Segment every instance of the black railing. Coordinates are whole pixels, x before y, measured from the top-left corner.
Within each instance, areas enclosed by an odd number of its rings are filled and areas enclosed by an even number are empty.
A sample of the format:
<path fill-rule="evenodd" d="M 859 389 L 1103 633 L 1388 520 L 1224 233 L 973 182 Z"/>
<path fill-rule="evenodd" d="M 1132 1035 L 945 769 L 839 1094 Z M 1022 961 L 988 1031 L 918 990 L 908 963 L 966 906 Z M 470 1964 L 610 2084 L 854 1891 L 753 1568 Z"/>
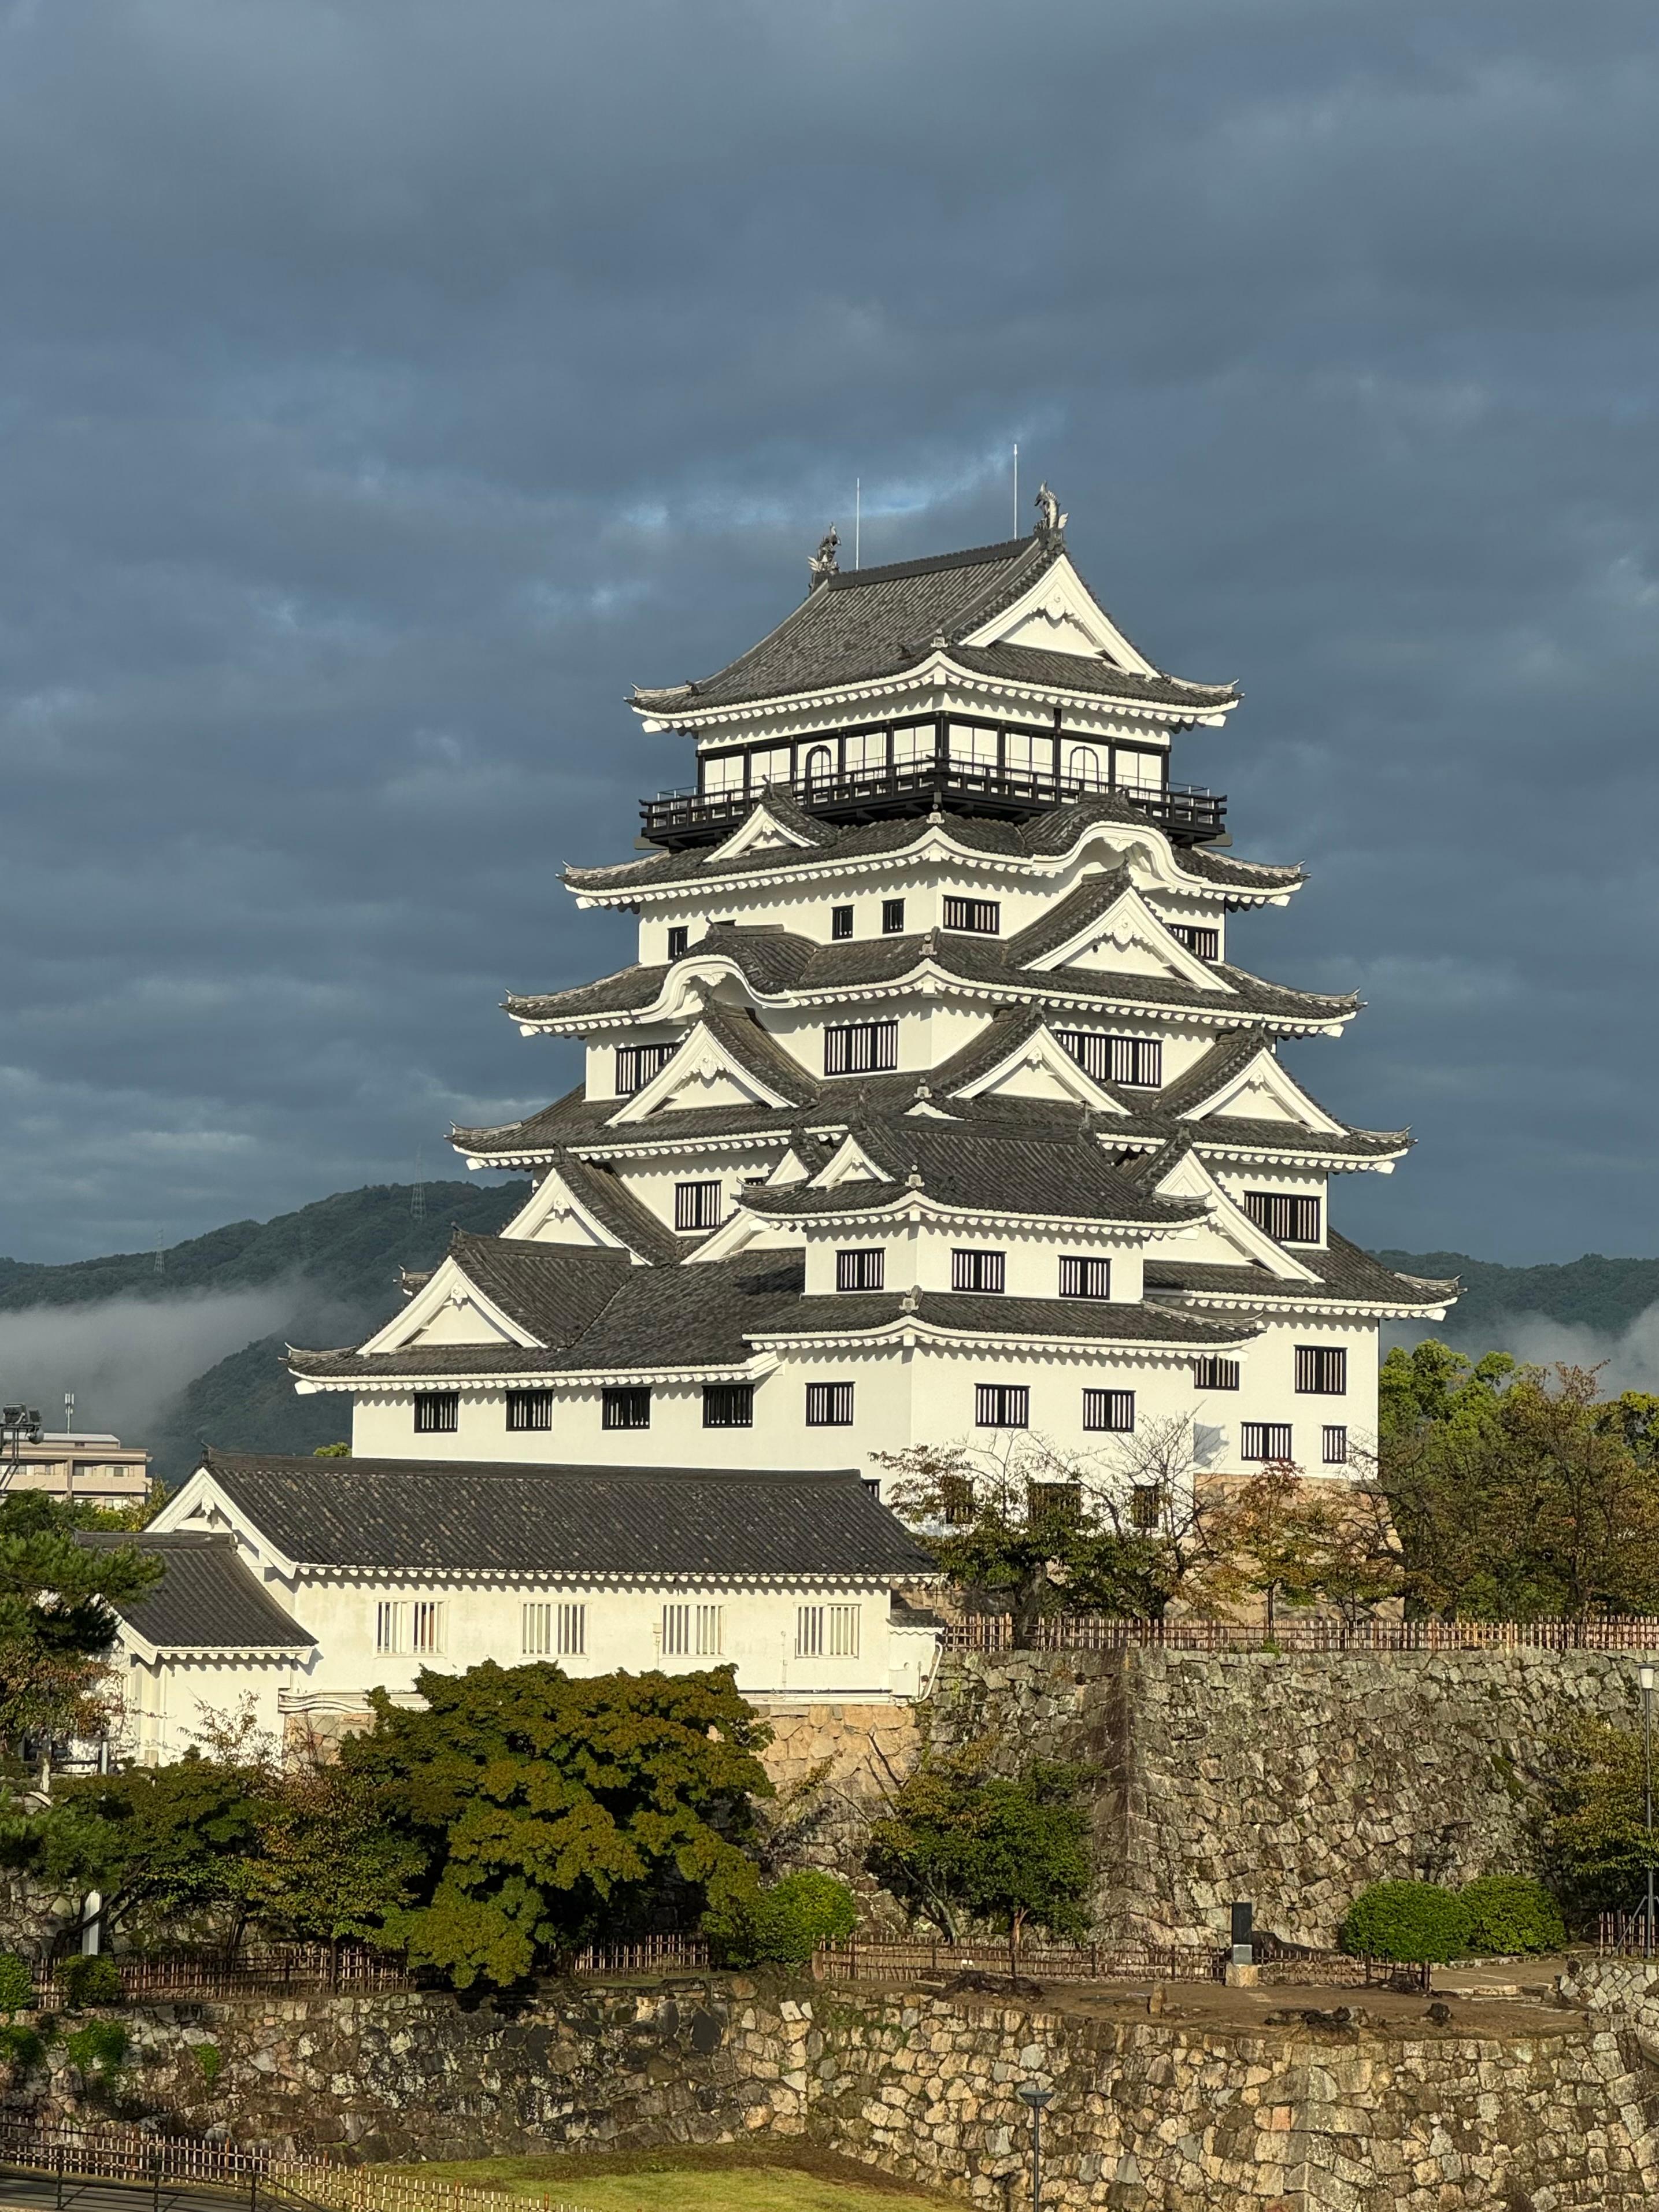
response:
<path fill-rule="evenodd" d="M 1111 787 L 1097 780 L 988 768 L 941 759 L 828 776 L 802 777 L 783 786 L 808 812 L 832 820 L 853 822 L 890 814 L 923 811 L 936 800 L 979 812 L 1024 817 L 1085 795 L 1108 795 L 1128 803 L 1182 842 L 1202 842 L 1224 833 L 1227 799 L 1202 787 Z M 647 839 L 672 848 L 717 838 L 750 811 L 760 793 L 735 790 L 725 792 L 671 791 L 641 802 L 643 829 Z"/>

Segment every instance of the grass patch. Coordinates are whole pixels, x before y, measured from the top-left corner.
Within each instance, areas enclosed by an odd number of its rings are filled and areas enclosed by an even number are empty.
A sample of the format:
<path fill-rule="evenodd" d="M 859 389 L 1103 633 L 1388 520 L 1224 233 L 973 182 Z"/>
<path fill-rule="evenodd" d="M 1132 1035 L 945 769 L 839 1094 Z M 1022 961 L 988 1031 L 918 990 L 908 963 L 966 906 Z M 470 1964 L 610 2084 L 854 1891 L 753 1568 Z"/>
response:
<path fill-rule="evenodd" d="M 901 2212 L 904 2205 L 959 2206 L 960 2200 L 915 2188 L 831 2152 L 774 2138 L 763 2142 L 708 2147 L 669 2147 L 659 2150 L 499 2158 L 467 2161 L 437 2161 L 396 2169 L 418 2179 L 441 2179 L 538 2197 L 546 2195 L 601 2212 Z"/>

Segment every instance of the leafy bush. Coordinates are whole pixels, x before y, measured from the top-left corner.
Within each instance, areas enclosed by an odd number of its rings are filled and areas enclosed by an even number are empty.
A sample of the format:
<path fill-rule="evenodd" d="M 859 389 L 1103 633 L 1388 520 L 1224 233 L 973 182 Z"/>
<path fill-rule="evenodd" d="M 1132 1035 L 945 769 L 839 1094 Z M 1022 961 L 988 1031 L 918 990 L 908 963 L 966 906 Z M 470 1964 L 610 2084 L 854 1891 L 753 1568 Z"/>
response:
<path fill-rule="evenodd" d="M 204 2087 L 210 2091 L 216 2083 L 222 2069 L 223 2057 L 221 2049 L 216 2043 L 210 2041 L 194 2046 L 194 2060 L 203 2077 Z"/>
<path fill-rule="evenodd" d="M 729 1965 L 744 1966 L 763 1962 L 797 1964 L 809 1960 L 820 1942 L 845 1941 L 858 1923 L 856 1900 L 847 1886 L 829 1874 L 801 1869 L 766 1888 L 744 1883 L 731 1886 L 709 1909 L 703 1925 Z"/>
<path fill-rule="evenodd" d="M 64 1971 L 64 1982 L 66 2001 L 70 2008 L 79 2010 L 89 2005 L 113 2004 L 121 2002 L 124 1993 L 118 1970 L 112 1960 L 105 1955 L 81 1955 L 71 1960 Z"/>
<path fill-rule="evenodd" d="M 129 2040 L 126 2028 L 117 2021 L 98 2021 L 64 2038 L 64 2048 L 72 2063 L 88 2084 L 96 2079 L 107 2085 L 126 2056 Z"/>
<path fill-rule="evenodd" d="M 1342 1925 L 1339 1940 L 1343 1951 L 1395 1961 L 1443 1963 L 1468 1953 L 1470 1939 L 1470 1915 L 1462 1898 L 1433 1883 L 1401 1881 L 1372 1885 L 1354 1900 Z"/>
<path fill-rule="evenodd" d="M 0 2027 L 0 2062 L 24 2073 L 42 2061 L 45 2055 L 45 2045 L 40 2036 L 33 2030 L 20 2024 L 9 2023 Z"/>
<path fill-rule="evenodd" d="M 1490 1875 L 1464 1886 L 1458 1897 L 1468 1916 L 1468 1946 L 1474 1953 L 1504 1955 L 1547 1953 L 1560 1949 L 1567 1940 L 1564 1923 L 1554 1899 L 1538 1882 L 1519 1876 Z"/>
<path fill-rule="evenodd" d="M 26 1961 L 15 1953 L 0 1953 L 0 2014 L 9 2018 L 17 2011 L 33 2008 L 35 1998 L 32 1972 Z"/>

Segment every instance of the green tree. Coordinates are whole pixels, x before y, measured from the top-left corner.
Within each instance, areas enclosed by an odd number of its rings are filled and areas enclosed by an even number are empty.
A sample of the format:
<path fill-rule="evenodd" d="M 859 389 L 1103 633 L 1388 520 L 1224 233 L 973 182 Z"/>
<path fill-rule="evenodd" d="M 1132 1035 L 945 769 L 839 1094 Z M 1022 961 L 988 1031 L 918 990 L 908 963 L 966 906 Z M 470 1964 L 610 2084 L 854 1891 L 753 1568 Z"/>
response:
<path fill-rule="evenodd" d="M 1034 1762 L 1013 1778 L 991 1775 L 981 1757 L 971 1753 L 925 1760 L 896 1791 L 872 1829 L 868 1864 L 878 1878 L 955 1938 L 960 1917 L 984 1922 L 1007 1934 L 1011 1980 L 1018 1983 L 1019 1943 L 1027 1923 L 1054 1935 L 1081 1937 L 1088 1929 L 1087 1903 L 1093 1870 L 1088 1813 L 1079 1800 L 1085 1770 L 1053 1762 Z"/>
<path fill-rule="evenodd" d="M 763 1962 L 804 1964 L 822 1943 L 843 1942 L 852 1936 L 859 1919 L 856 1899 L 846 1884 L 824 1871 L 801 1868 L 764 1887 L 755 1878 L 722 1884 L 703 1917 L 703 1926 L 727 1965 L 744 1966 Z"/>
<path fill-rule="evenodd" d="M 346 1771 L 373 1791 L 386 1821 L 418 1847 L 427 1871 L 413 1899 L 388 1913 L 386 1931 L 416 1962 L 441 1967 L 458 1986 L 518 1982 L 562 1946 L 634 1921 L 676 1893 L 700 1910 L 710 1889 L 740 1875 L 753 1796 L 771 1793 L 758 1753 L 770 1733 L 736 1691 L 731 1668 L 674 1676 L 617 1674 L 571 1680 L 548 1662 L 506 1670 L 489 1662 L 458 1676 L 422 1674 L 422 1710 L 398 1707 L 377 1691 L 374 1731 L 348 1739 L 341 1757 Z"/>
<path fill-rule="evenodd" d="M 1659 1850 L 1653 1849 L 1644 1818 L 1644 1748 L 1641 1730 L 1586 1718 L 1562 1733 L 1555 1741 L 1561 1765 L 1552 1789 L 1547 1840 L 1553 1884 L 1579 1915 L 1638 1910 L 1644 1902 L 1649 1867 L 1659 1871 Z"/>
<path fill-rule="evenodd" d="M 337 1953 L 344 1942 L 380 1940 L 387 1917 L 413 1899 L 428 1866 L 428 1855 L 416 1838 L 387 1825 L 376 1795 L 357 1773 L 337 1765 L 283 1774 L 255 1804 L 258 1849 L 244 1865 L 241 1894 L 251 1916 L 273 1934 L 301 1941 L 326 1942 Z"/>
<path fill-rule="evenodd" d="M 1470 1945 L 1470 1912 L 1458 1895 L 1431 1882 L 1399 1881 L 1372 1885 L 1359 1894 L 1344 1919 L 1339 1938 L 1341 1948 L 1350 1954 L 1401 1962 L 1443 1963 L 1465 1954 Z"/>
<path fill-rule="evenodd" d="M 162 1571 L 160 1559 L 130 1548 L 88 1547 L 76 1541 L 76 1531 L 89 1522 L 84 1509 L 62 1506 L 40 1493 L 24 1492 L 0 1499 L 0 1750 L 15 1756 L 26 1738 L 100 1734 L 106 1723 L 106 1656 L 118 1626 L 111 1603 L 137 1597 L 154 1584 Z"/>

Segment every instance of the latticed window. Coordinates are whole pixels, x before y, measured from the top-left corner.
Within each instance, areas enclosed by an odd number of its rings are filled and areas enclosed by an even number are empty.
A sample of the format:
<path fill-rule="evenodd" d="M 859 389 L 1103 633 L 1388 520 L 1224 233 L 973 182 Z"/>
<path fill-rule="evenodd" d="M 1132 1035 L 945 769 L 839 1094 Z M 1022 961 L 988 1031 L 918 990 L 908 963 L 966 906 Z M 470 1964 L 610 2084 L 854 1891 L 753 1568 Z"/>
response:
<path fill-rule="evenodd" d="M 1342 1395 L 1346 1393 L 1347 1354 L 1346 1348 L 1299 1346 L 1295 1348 L 1295 1389 L 1299 1395 Z"/>
<path fill-rule="evenodd" d="M 458 1391 L 418 1393 L 414 1399 L 414 1429 L 416 1433 L 454 1433 L 458 1431 L 459 1397 Z"/>
<path fill-rule="evenodd" d="M 1046 1527 L 1055 1531 L 1075 1525 L 1082 1512 L 1082 1489 L 1079 1483 L 1065 1481 L 1033 1481 L 1027 1484 L 1026 1509 L 1028 1523 L 1036 1530 Z"/>
<path fill-rule="evenodd" d="M 841 905 L 831 908 L 831 936 L 834 940 L 851 939 L 854 935 L 854 910 L 852 905 Z"/>
<path fill-rule="evenodd" d="M 1349 1457 L 1348 1429 L 1343 1425 L 1325 1425 L 1322 1429 L 1322 1461 L 1326 1465 L 1346 1465 Z"/>
<path fill-rule="evenodd" d="M 443 1601 L 431 1600 L 380 1601 L 376 1607 L 376 1650 L 384 1653 L 428 1655 L 440 1653 L 444 1650 L 446 1607 Z"/>
<path fill-rule="evenodd" d="M 1290 1462 L 1292 1457 L 1292 1427 L 1287 1423 L 1243 1422 L 1241 1425 L 1240 1456 L 1246 1461 L 1276 1463 Z"/>
<path fill-rule="evenodd" d="M 510 1431 L 548 1431 L 553 1427 L 553 1394 L 549 1390 L 513 1390 L 507 1392 L 506 1401 L 506 1427 Z"/>
<path fill-rule="evenodd" d="M 702 1425 L 707 1429 L 752 1427 L 754 1416 L 754 1386 L 750 1383 L 712 1383 L 702 1386 Z"/>
<path fill-rule="evenodd" d="M 522 1653 L 528 1657 L 568 1656 L 586 1656 L 586 1603 L 579 1601 L 530 1601 L 522 1607 Z"/>
<path fill-rule="evenodd" d="M 721 1653 L 723 1640 L 722 1607 L 718 1604 L 671 1602 L 664 1605 L 662 1613 L 661 1648 L 664 1656 L 716 1656 Z"/>
<path fill-rule="evenodd" d="M 884 934 L 902 934 L 905 926 L 905 900 L 902 897 L 884 900 L 882 906 L 882 931 Z"/>
<path fill-rule="evenodd" d="M 1281 1243 L 1317 1244 L 1321 1237 L 1321 1200 L 1316 1196 L 1248 1190 L 1244 1195 L 1245 1210 L 1250 1220 Z"/>
<path fill-rule="evenodd" d="M 951 1288 L 957 1291 L 1001 1293 L 1006 1288 L 1006 1255 L 1002 1252 L 977 1249 L 958 1249 L 951 1254 Z"/>
<path fill-rule="evenodd" d="M 1160 1524 L 1163 1500 L 1162 1486 L 1155 1482 L 1140 1482 L 1133 1485 L 1130 1495 L 1130 1521 L 1133 1528 L 1143 1531 L 1156 1530 Z"/>
<path fill-rule="evenodd" d="M 1194 1386 L 1200 1390 L 1237 1391 L 1241 1383 L 1241 1368 L 1238 1360 L 1216 1356 L 1205 1356 L 1194 1362 Z"/>
<path fill-rule="evenodd" d="M 721 1184 L 715 1179 L 677 1183 L 675 1187 L 675 1228 L 680 1231 L 709 1230 L 720 1225 L 721 1219 Z"/>
<path fill-rule="evenodd" d="M 677 1047 L 671 1042 L 615 1048 L 615 1072 L 614 1087 L 617 1097 L 633 1096 L 652 1080 L 672 1057 Z"/>
<path fill-rule="evenodd" d="M 1072 1255 L 1061 1255 L 1059 1264 L 1059 1292 L 1061 1297 L 1105 1300 L 1110 1297 L 1110 1261 L 1109 1258 Z"/>
<path fill-rule="evenodd" d="M 1219 932 L 1217 927 L 1171 922 L 1166 924 L 1170 934 L 1181 944 L 1203 959 L 1214 961 L 1219 958 Z"/>
<path fill-rule="evenodd" d="M 1124 1433 L 1133 1431 L 1135 1425 L 1135 1394 L 1129 1390 L 1106 1389 L 1086 1389 L 1083 1394 L 1083 1427 L 1085 1431 Z"/>
<path fill-rule="evenodd" d="M 805 1394 L 805 1424 L 810 1426 L 851 1426 L 854 1418 L 854 1383 L 848 1382 L 808 1383 Z"/>
<path fill-rule="evenodd" d="M 942 1519 L 946 1526 L 965 1526 L 973 1522 L 975 1509 L 975 1494 L 972 1478 L 958 1473 L 944 1474 L 939 1479 L 939 1493 Z"/>
<path fill-rule="evenodd" d="M 881 1291 L 884 1281 L 884 1249 L 877 1248 L 836 1252 L 836 1291 Z"/>
<path fill-rule="evenodd" d="M 896 1070 L 898 1024 L 896 1018 L 864 1023 L 833 1025 L 824 1030 L 824 1073 L 830 1075 L 891 1072 Z"/>
<path fill-rule="evenodd" d="M 989 935 L 1000 933 L 1000 902 L 947 896 L 943 902 L 943 925 L 947 930 Z"/>
<path fill-rule="evenodd" d="M 797 1607 L 796 1658 L 858 1657 L 860 1650 L 860 1607 L 855 1604 L 814 1604 Z"/>
<path fill-rule="evenodd" d="M 648 1386 L 621 1386 L 605 1389 L 602 1395 L 602 1427 L 606 1430 L 646 1430 L 651 1426 L 651 1392 Z"/>
<path fill-rule="evenodd" d="M 983 1383 L 975 1386 L 975 1425 L 982 1428 L 1026 1429 L 1030 1425 L 1030 1386 Z"/>
<path fill-rule="evenodd" d="M 675 925 L 669 927 L 667 933 L 667 958 L 672 963 L 684 957 L 689 950 L 690 925 Z"/>
<path fill-rule="evenodd" d="M 1155 1089 L 1162 1085 L 1162 1041 L 1097 1032 L 1057 1030 L 1054 1034 L 1064 1049 L 1097 1081 Z"/>

